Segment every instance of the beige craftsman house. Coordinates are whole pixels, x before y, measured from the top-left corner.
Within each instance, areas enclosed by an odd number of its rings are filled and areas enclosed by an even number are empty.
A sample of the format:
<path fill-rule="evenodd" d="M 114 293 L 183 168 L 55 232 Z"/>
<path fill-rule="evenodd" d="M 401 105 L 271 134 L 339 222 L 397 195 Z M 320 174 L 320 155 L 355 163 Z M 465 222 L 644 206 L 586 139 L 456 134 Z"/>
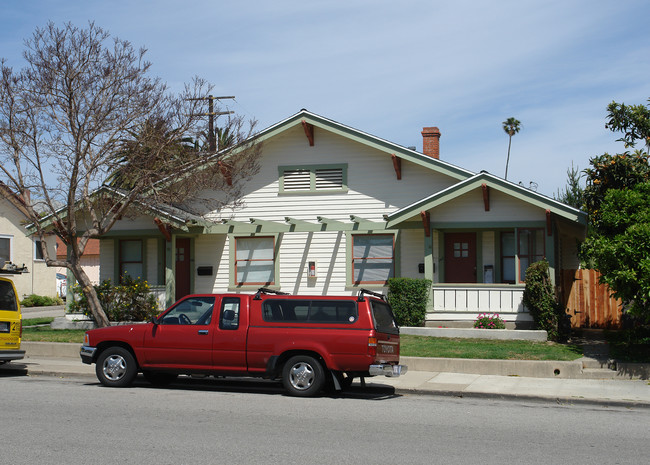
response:
<path fill-rule="evenodd" d="M 4 183 L 0 183 L 0 261 L 9 262 L 20 267 L 24 265 L 28 268 L 28 273 L 10 275 L 20 299 L 32 294 L 51 297 L 56 296 L 56 270 L 46 266 L 43 253 L 43 247 L 47 247 L 51 257 L 55 256 L 55 236 L 48 236 L 44 242 L 29 233 L 25 227 L 26 219 L 25 204 L 23 199 L 8 188 Z"/>
<path fill-rule="evenodd" d="M 577 268 L 576 245 L 585 232 L 585 213 L 486 172 L 474 173 L 439 159 L 439 129 L 423 128 L 423 154 L 304 110 L 262 131 L 258 136 L 263 145 L 259 173 L 240 187 L 242 194 L 239 204 L 197 217 L 176 206 L 148 208 L 136 217 L 122 219 L 100 243 L 100 279 L 117 280 L 125 273 L 146 278 L 166 305 L 187 293 L 250 292 L 264 286 L 296 294 L 355 294 L 360 287 L 383 291 L 389 277 L 429 278 L 433 282 L 427 323 L 472 322 L 480 312 L 498 312 L 507 321 L 524 325 L 532 320 L 522 303 L 524 273 L 527 265 L 546 256 L 555 276 L 562 270 Z"/>

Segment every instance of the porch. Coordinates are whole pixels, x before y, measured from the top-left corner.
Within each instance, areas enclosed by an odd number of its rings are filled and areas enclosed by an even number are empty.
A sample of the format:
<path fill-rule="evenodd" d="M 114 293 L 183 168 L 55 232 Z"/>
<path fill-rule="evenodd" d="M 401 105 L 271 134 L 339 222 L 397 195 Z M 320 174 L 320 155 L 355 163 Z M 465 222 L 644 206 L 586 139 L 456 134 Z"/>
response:
<path fill-rule="evenodd" d="M 494 284 L 437 284 L 432 285 L 432 310 L 427 313 L 425 326 L 446 326 L 453 322 L 454 327 L 471 327 L 478 314 L 485 313 L 493 314 L 497 312 L 510 328 L 525 329 L 532 327 L 533 319 L 523 303 L 524 285 Z"/>

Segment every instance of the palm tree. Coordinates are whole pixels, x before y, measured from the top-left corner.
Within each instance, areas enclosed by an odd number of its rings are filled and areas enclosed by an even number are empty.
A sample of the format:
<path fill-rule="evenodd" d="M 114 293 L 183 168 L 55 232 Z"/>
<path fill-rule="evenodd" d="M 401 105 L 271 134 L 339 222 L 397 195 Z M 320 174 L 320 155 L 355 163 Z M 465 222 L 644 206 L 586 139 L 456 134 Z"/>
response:
<path fill-rule="evenodd" d="M 511 117 L 502 123 L 503 125 L 503 129 L 509 136 L 509 141 L 507 159 L 505 171 L 505 178 L 507 181 L 508 167 L 510 155 L 511 142 L 512 136 L 519 132 L 521 127 L 521 122 L 513 117 Z"/>

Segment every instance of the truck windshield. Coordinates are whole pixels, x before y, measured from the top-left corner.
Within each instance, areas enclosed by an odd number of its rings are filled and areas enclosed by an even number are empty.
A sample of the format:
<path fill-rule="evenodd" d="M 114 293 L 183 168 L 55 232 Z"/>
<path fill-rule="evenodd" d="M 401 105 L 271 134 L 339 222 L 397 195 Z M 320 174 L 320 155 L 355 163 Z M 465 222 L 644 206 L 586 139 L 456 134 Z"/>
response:
<path fill-rule="evenodd" d="M 377 300 L 370 300 L 372 310 L 375 323 L 375 329 L 379 332 L 393 334 L 399 334 L 399 330 L 393 316 L 391 308 L 387 303 Z"/>
<path fill-rule="evenodd" d="M 0 280 L 0 310 L 7 311 L 17 311 L 16 297 L 14 291 L 12 284 L 8 281 Z"/>

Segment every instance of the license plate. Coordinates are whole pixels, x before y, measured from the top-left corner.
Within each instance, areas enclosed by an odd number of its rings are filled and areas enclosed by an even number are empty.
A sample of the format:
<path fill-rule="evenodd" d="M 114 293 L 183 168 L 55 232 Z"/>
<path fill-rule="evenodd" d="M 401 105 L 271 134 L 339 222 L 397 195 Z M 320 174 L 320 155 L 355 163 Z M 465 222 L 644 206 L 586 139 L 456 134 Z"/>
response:
<path fill-rule="evenodd" d="M 399 365 L 395 365 L 392 367 L 393 371 L 393 376 L 400 376 L 401 374 L 401 366 Z"/>
<path fill-rule="evenodd" d="M 10 326 L 9 322 L 0 322 L 0 333 L 9 333 L 10 331 Z"/>

